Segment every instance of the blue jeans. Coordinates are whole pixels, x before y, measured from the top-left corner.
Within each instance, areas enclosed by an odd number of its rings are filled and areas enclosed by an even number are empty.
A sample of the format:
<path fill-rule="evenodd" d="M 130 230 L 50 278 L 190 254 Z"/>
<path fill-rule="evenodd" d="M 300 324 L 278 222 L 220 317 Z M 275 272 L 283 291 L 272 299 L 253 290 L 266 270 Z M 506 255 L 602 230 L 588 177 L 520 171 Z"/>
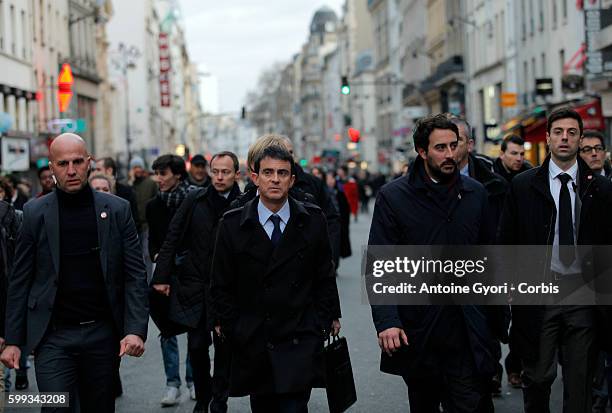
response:
<path fill-rule="evenodd" d="M 166 338 L 160 337 L 161 348 L 166 378 L 166 385 L 179 388 L 181 386 L 180 371 L 180 358 L 177 339 L 175 335 L 174 337 Z M 191 387 L 193 384 L 192 368 L 190 362 L 189 354 L 187 354 L 185 380 L 187 387 Z"/>

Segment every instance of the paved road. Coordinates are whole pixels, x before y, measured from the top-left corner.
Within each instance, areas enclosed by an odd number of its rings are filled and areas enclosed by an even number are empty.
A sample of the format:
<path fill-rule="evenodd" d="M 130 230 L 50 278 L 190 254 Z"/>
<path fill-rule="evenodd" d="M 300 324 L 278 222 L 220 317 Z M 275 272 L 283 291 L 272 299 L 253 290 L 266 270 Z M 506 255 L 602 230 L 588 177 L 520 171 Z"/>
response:
<path fill-rule="evenodd" d="M 342 261 L 339 271 L 338 284 L 342 306 L 342 332 L 348 340 L 359 400 L 349 411 L 358 412 L 405 413 L 409 411 L 408 407 L 406 389 L 401 378 L 380 373 L 378 369 L 379 359 L 379 352 L 369 308 L 362 300 L 359 271 L 361 251 L 366 242 L 369 229 L 369 216 L 361 215 L 357 223 L 351 223 L 351 237 L 354 256 Z M 195 402 L 190 400 L 184 386 L 181 404 L 175 407 L 163 408 L 159 404 L 165 385 L 159 342 L 156 337 L 156 327 L 151 323 L 147 351 L 141 359 L 125 358 L 122 362 L 121 373 L 125 394 L 117 400 L 117 412 L 178 413 L 191 412 Z M 512 389 L 504 383 L 502 396 L 495 399 L 496 412 L 513 413 L 522 412 L 522 396 L 520 390 Z M 309 406 L 311 412 L 328 412 L 324 391 L 314 389 Z M 249 412 L 247 397 L 230 399 L 230 412 Z M 553 411 L 560 411 L 560 386 L 558 380 L 553 389 Z M 181 351 L 187 347 L 184 335 L 179 340 Z M 183 361 L 186 353 L 182 352 L 181 357 Z M 28 412 L 24 409 L 18 410 L 22 413 Z M 30 368 L 31 383 L 33 372 Z M 181 367 L 184 375 L 184 362 Z"/>

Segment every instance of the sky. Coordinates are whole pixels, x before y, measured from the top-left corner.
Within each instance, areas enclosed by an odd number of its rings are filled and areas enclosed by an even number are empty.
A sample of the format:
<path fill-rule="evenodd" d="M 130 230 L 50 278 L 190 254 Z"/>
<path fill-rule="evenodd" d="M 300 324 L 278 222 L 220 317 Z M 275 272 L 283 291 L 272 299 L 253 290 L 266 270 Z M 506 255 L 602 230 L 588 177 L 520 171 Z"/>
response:
<path fill-rule="evenodd" d="M 220 111 L 238 113 L 242 107 L 247 92 L 255 88 L 259 73 L 276 62 L 289 62 L 293 55 L 299 52 L 308 37 L 310 21 L 316 10 L 325 5 L 333 9 L 340 19 L 343 0 L 179 0 L 185 26 L 186 38 L 190 59 L 200 66 L 200 70 L 209 73 L 218 79 L 218 91 Z"/>

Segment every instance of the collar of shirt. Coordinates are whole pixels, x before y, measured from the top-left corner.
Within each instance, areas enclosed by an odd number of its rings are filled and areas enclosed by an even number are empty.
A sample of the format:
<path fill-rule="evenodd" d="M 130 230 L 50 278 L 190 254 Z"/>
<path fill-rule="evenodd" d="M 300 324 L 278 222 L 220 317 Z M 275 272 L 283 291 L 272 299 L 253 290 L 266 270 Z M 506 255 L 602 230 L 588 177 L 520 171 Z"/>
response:
<path fill-rule="evenodd" d="M 554 162 L 551 158 L 549 165 L 549 176 L 551 180 L 557 179 L 558 175 L 562 173 L 566 173 L 566 174 L 570 175 L 572 181 L 577 183 L 578 164 L 577 159 L 574 163 L 568 170 L 564 171 L 558 166 Z"/>
<path fill-rule="evenodd" d="M 270 217 L 276 213 L 271 211 L 258 199 L 258 214 L 260 223 L 263 227 L 267 223 Z M 287 199 L 284 204 L 281 208 L 276 214 L 280 217 L 283 224 L 287 226 L 290 216 L 290 207 Z"/>
<path fill-rule="evenodd" d="M 468 163 L 460 170 L 460 174 L 464 176 L 469 176 L 469 163 Z"/>

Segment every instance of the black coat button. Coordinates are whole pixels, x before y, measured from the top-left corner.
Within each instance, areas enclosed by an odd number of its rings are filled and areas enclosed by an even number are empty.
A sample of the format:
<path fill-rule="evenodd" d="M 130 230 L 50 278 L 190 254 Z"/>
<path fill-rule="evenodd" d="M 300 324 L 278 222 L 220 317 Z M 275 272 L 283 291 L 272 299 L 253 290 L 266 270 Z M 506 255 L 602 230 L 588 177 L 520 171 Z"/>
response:
<path fill-rule="evenodd" d="M 271 343 L 267 343 L 266 347 L 270 350 L 273 350 L 274 349 L 274 345 Z"/>

